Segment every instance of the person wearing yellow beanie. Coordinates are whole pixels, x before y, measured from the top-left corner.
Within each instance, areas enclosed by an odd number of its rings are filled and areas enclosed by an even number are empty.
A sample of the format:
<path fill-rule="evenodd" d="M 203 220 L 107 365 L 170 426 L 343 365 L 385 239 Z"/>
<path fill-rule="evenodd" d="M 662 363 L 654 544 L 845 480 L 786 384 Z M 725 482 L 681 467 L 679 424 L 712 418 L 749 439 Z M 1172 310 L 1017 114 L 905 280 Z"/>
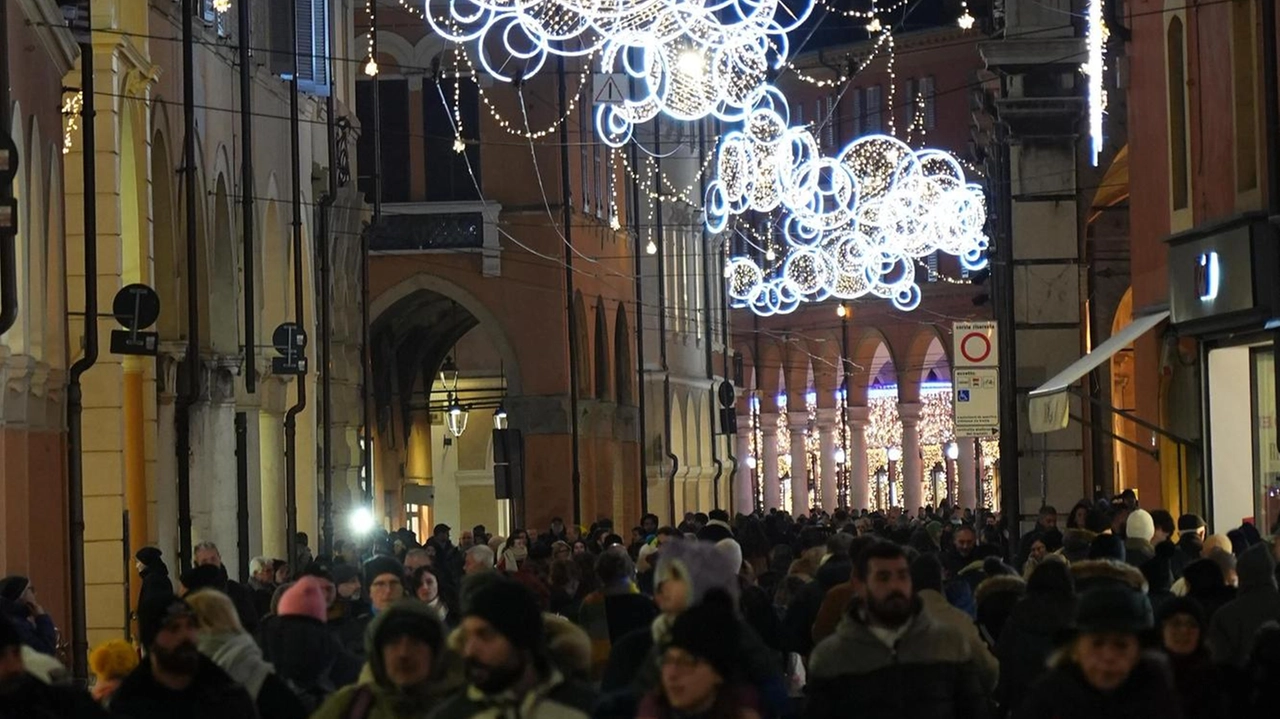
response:
<path fill-rule="evenodd" d="M 89 665 L 96 679 L 90 693 L 97 702 L 105 702 L 114 692 L 122 680 L 139 665 L 138 651 L 128 642 L 118 639 L 99 644 L 90 654 Z"/>

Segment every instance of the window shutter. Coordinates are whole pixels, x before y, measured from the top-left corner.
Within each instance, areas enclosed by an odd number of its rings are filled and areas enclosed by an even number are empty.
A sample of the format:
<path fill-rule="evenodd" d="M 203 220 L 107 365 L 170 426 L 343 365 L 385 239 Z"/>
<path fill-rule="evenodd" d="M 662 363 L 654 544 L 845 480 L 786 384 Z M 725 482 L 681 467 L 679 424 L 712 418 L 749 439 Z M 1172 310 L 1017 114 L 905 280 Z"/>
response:
<path fill-rule="evenodd" d="M 868 131 L 874 133 L 882 132 L 882 86 L 876 85 L 867 89 L 867 119 Z"/>
<path fill-rule="evenodd" d="M 921 86 L 919 91 L 923 97 L 924 107 L 924 128 L 932 131 L 935 127 L 935 94 L 934 79 L 931 75 L 920 79 Z"/>
<path fill-rule="evenodd" d="M 864 121 L 864 89 L 860 88 L 855 88 L 853 94 L 853 119 L 852 126 L 854 137 L 862 136 L 865 126 Z"/>
<path fill-rule="evenodd" d="M 328 4 L 326 0 L 296 0 L 298 24 L 296 29 L 297 33 L 299 74 L 299 86 L 305 92 L 318 95 L 328 95 L 330 88 L 329 65 L 329 23 Z"/>

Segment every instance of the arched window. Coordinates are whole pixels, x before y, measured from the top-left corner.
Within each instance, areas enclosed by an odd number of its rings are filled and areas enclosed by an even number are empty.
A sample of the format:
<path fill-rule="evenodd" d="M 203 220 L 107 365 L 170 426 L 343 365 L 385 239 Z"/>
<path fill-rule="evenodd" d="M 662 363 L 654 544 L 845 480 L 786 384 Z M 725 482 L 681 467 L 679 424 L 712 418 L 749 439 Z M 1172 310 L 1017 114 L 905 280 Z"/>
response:
<path fill-rule="evenodd" d="M 614 329 L 614 363 L 615 397 L 617 403 L 621 405 L 630 405 L 634 403 L 632 388 L 632 381 L 636 370 L 632 366 L 632 359 L 631 346 L 632 339 L 625 307 L 620 303 L 617 312 Z"/>
<path fill-rule="evenodd" d="M 1256 36 L 1254 20 L 1254 3 L 1240 0 L 1236 0 L 1232 5 L 1232 31 L 1233 95 L 1235 122 L 1236 181 L 1237 192 L 1241 193 L 1256 189 L 1258 185 L 1257 140 L 1256 55 Z"/>
<path fill-rule="evenodd" d="M 1187 123 L 1186 70 L 1183 20 L 1176 16 L 1169 23 L 1167 31 L 1167 71 L 1170 139 L 1170 169 L 1172 210 L 1177 211 L 1187 209 L 1189 205 L 1189 153 Z"/>

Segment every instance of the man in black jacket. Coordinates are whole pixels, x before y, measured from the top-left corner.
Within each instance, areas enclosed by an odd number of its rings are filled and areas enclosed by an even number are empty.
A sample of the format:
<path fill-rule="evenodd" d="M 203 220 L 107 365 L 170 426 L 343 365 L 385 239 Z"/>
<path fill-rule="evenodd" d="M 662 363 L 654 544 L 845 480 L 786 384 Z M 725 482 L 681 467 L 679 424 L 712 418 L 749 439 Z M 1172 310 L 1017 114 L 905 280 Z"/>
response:
<path fill-rule="evenodd" d="M 138 615 L 140 639 L 147 655 L 144 661 L 124 680 L 111 699 L 110 708 L 113 712 L 135 719 L 222 719 L 227 717 L 250 719 L 257 717 L 255 705 L 248 693 L 224 672 L 197 650 L 197 621 L 190 607 L 181 599 L 171 595 L 167 597 L 151 597 L 139 607 Z"/>
<path fill-rule="evenodd" d="M 1181 578 L 1187 565 L 1201 558 L 1203 550 L 1203 543 L 1207 530 L 1207 526 L 1204 520 L 1196 514 L 1183 514 L 1178 520 L 1179 538 L 1177 544 L 1177 553 L 1171 560 L 1172 570 L 1174 578 Z"/>
<path fill-rule="evenodd" d="M 251 634 L 256 632 L 260 617 L 255 609 L 253 593 L 249 588 L 231 579 L 223 563 L 218 547 L 212 542 L 206 541 L 199 544 L 194 548 L 195 566 L 212 566 L 217 568 L 221 574 L 222 586 L 215 587 L 231 598 L 243 627 Z M 187 586 L 184 573 L 183 582 L 188 592 L 195 591 L 197 587 Z M 295 566 L 295 572 L 300 572 L 303 566 Z"/>
<path fill-rule="evenodd" d="M 883 541 L 863 550 L 855 562 L 858 598 L 834 635 L 820 642 L 810 657 L 807 689 L 809 699 L 806 716 L 816 719 L 847 717 L 855 706 L 859 719 L 977 719 L 988 716 L 987 698 L 982 691 L 969 643 L 957 629 L 936 623 L 923 610 L 913 590 L 908 559 L 902 547 Z"/>

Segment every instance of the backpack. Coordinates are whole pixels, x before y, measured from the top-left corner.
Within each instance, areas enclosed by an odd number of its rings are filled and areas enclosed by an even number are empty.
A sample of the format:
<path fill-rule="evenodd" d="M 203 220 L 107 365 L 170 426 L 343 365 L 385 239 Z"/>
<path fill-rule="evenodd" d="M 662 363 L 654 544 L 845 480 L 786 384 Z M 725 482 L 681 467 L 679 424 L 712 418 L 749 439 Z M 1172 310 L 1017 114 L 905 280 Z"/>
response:
<path fill-rule="evenodd" d="M 368 685 L 360 685 L 343 715 L 343 719 L 367 719 L 372 709 L 375 698 L 373 691 Z"/>

